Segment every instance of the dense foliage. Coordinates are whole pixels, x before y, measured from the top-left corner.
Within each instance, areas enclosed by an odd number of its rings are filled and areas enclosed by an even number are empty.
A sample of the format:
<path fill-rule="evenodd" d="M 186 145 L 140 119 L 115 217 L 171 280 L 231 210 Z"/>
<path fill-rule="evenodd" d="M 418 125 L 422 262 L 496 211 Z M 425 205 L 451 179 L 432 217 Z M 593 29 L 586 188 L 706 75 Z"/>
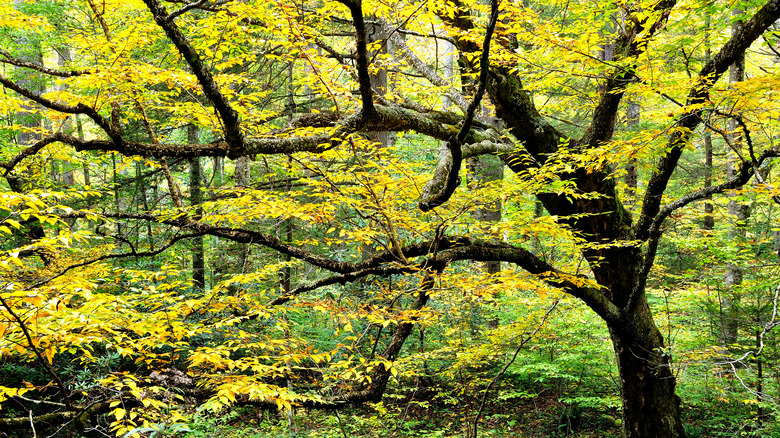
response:
<path fill-rule="evenodd" d="M 778 154 L 780 1 L 661 0 L 598 2 L 581 1 L 185 0 L 14 0 L 0 3 L 0 394 L 0 436 L 625 436 L 630 437 L 779 436 L 778 266 L 780 190 L 773 161 Z"/>

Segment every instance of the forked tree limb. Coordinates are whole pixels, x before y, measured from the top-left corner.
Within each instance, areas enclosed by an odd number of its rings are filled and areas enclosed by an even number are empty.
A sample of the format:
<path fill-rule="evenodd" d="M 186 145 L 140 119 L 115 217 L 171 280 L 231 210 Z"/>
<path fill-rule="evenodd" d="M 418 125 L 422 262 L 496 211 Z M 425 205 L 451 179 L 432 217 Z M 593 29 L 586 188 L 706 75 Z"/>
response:
<path fill-rule="evenodd" d="M 448 201 L 460 183 L 459 173 L 461 168 L 463 159 L 462 146 L 470 130 L 476 111 L 480 107 L 487 85 L 488 75 L 490 70 L 489 61 L 491 39 L 496 26 L 499 10 L 498 4 L 500 0 L 491 0 L 491 14 L 485 33 L 480 60 L 480 72 L 476 94 L 466 110 L 465 119 L 457 134 L 448 139 L 447 146 L 450 153 L 450 164 L 447 170 L 447 177 L 439 191 L 425 190 L 431 192 L 431 196 L 420 201 L 419 206 L 420 210 L 425 212 L 441 205 Z M 427 189 L 432 186 L 429 182 Z"/>
<path fill-rule="evenodd" d="M 780 0 L 770 0 L 735 32 L 729 40 L 711 60 L 704 65 L 689 92 L 686 104 L 691 109 L 680 115 L 667 142 L 667 152 L 658 161 L 646 189 L 640 214 L 633 231 L 634 237 L 641 240 L 647 239 L 660 211 L 662 196 L 683 152 L 694 130 L 701 122 L 704 109 L 702 105 L 706 103 L 710 91 L 714 84 L 728 69 L 731 64 L 740 56 L 772 25 L 780 18 Z"/>
<path fill-rule="evenodd" d="M 241 128 L 239 114 L 230 104 L 226 96 L 222 93 L 208 68 L 203 62 L 197 51 L 182 33 L 174 21 L 168 19 L 169 15 L 165 7 L 160 4 L 159 0 L 144 0 L 159 27 L 163 29 L 165 33 L 183 57 L 197 78 L 202 90 L 217 111 L 224 126 L 225 139 L 228 144 L 229 150 L 243 151 L 245 147 L 245 139 Z"/>

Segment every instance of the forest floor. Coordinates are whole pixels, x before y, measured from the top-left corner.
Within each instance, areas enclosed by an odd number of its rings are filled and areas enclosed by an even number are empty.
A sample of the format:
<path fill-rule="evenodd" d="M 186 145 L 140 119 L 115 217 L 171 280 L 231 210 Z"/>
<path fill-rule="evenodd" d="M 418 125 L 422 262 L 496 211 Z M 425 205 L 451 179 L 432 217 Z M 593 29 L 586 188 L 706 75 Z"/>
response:
<path fill-rule="evenodd" d="M 325 438 L 358 437 L 442 437 L 474 437 L 473 424 L 476 408 L 458 405 L 442 406 L 423 400 L 390 402 L 385 402 L 335 413 L 298 410 L 290 417 L 284 414 L 276 414 L 248 409 L 236 410 L 224 417 L 200 416 L 192 426 L 191 437 L 259 438 L 274 437 L 321 437 Z M 553 437 L 602 438 L 621 437 L 621 432 L 619 412 L 606 412 L 589 409 L 574 409 L 559 402 L 555 394 L 528 399 L 500 401 L 485 408 L 479 423 L 478 437 L 515 437 L 540 438 Z"/>

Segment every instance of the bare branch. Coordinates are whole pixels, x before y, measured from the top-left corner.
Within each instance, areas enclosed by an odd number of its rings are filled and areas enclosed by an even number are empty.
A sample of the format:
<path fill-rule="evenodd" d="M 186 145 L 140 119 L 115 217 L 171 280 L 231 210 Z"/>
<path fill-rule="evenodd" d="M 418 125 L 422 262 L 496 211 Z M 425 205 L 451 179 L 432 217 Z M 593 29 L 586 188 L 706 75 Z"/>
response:
<path fill-rule="evenodd" d="M 18 59 L 12 56 L 11 54 L 4 50 L 0 49 L 0 63 L 2 63 L 31 69 L 47 75 L 66 78 L 91 74 L 92 72 L 88 70 L 79 70 L 63 71 L 49 68 L 30 62 Z"/>
<path fill-rule="evenodd" d="M 192 9 L 199 8 L 205 4 L 207 0 L 200 0 L 187 4 L 181 8 L 173 12 L 165 18 L 168 21 L 173 21 L 177 17 L 183 14 Z"/>

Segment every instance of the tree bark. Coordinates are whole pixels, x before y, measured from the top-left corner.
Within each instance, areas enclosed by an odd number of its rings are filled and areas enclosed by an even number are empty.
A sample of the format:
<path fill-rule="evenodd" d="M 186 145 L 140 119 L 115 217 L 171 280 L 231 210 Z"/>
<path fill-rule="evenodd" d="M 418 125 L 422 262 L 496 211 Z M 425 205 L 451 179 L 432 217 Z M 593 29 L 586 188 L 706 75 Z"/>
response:
<path fill-rule="evenodd" d="M 192 275 L 193 287 L 200 290 L 205 289 L 205 259 L 204 240 L 203 236 L 198 236 L 192 239 L 192 247 L 191 251 L 192 257 Z M 190 178 L 189 185 L 191 206 L 196 207 L 196 220 L 202 215 L 203 211 L 201 206 L 202 202 L 202 194 L 201 190 L 202 182 L 202 170 L 199 156 L 190 160 Z M 198 143 L 199 134 L 197 126 L 192 125 L 187 126 L 188 142 L 192 144 Z"/>
<path fill-rule="evenodd" d="M 728 261 L 725 277 L 725 290 L 721 300 L 722 318 L 720 330 L 718 338 L 719 344 L 726 347 L 737 342 L 738 337 L 740 297 L 738 289 L 742 282 L 743 272 L 738 262 Z M 750 214 L 749 207 L 733 199 L 729 199 L 728 208 L 732 223 L 728 232 L 728 239 L 734 244 L 739 246 L 745 235 L 745 226 Z M 736 174 L 736 169 L 739 163 L 731 148 L 740 148 L 741 142 L 741 136 L 735 131 L 740 127 L 733 118 L 728 121 L 728 140 L 732 147 L 728 149 L 729 160 L 727 167 L 727 178 L 734 178 Z M 743 52 L 729 68 L 729 86 L 745 80 L 745 57 Z M 743 24 L 740 20 L 732 23 L 732 35 L 738 32 Z M 732 11 L 732 15 L 738 16 L 743 12 L 736 8 Z"/>
<path fill-rule="evenodd" d="M 635 205 L 638 185 L 638 180 L 637 159 L 632 156 L 626 166 L 625 182 L 627 187 L 626 194 L 626 205 L 631 206 Z M 631 131 L 636 130 L 638 125 L 639 125 L 641 108 L 638 101 L 633 98 L 628 101 L 626 119 L 627 128 Z"/>
<path fill-rule="evenodd" d="M 670 358 L 664 351 L 663 337 L 654 322 L 644 293 L 641 300 L 632 316 L 619 324 L 610 324 L 609 329 L 617 359 L 622 388 L 623 422 L 624 434 L 625 438 L 683 438 L 685 434 L 681 420 L 680 399 L 675 393 L 676 379 L 670 368 Z"/>
<path fill-rule="evenodd" d="M 366 27 L 367 40 L 369 44 L 376 43 L 380 43 L 380 48 L 369 53 L 370 58 L 376 62 L 380 55 L 387 53 L 386 47 L 387 41 L 383 26 L 379 23 L 378 18 L 374 16 Z M 386 68 L 380 67 L 371 73 L 369 77 L 372 90 L 378 96 L 383 96 L 386 94 L 388 85 L 388 73 Z M 390 143 L 390 133 L 384 129 L 380 131 L 373 131 L 368 134 L 370 139 L 380 144 L 380 148 L 386 148 Z"/>
<path fill-rule="evenodd" d="M 240 157 L 235 160 L 235 185 L 240 188 L 250 187 L 251 183 L 251 159 L 248 157 Z M 251 247 L 247 244 L 239 244 L 238 249 L 238 260 L 236 272 L 243 274 L 249 272 L 250 266 L 249 255 L 250 257 Z"/>

